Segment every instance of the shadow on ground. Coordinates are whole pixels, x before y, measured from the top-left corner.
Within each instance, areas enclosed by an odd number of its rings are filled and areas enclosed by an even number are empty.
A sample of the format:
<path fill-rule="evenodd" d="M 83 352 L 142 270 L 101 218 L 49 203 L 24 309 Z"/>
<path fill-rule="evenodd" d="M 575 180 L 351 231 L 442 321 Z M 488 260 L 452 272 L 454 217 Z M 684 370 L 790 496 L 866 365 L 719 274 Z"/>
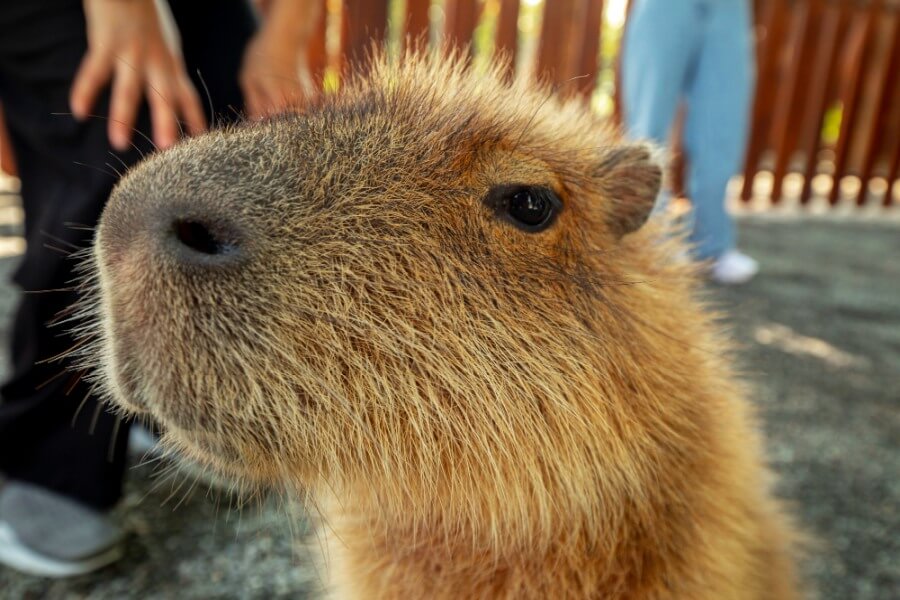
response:
<path fill-rule="evenodd" d="M 723 321 L 740 344 L 740 362 L 748 379 L 756 385 L 756 396 L 768 435 L 771 460 L 781 476 L 779 492 L 795 505 L 801 523 L 819 539 L 806 564 L 806 572 L 821 599 L 888 599 L 900 589 L 900 290 L 900 226 L 874 223 L 797 220 L 744 220 L 741 226 L 743 246 L 762 263 L 762 275 L 741 289 L 712 289 L 711 294 L 727 316 Z M 292 535 L 305 528 L 301 517 L 291 519 L 273 498 L 238 511 L 225 495 L 183 479 L 153 476 L 166 466 L 150 464 L 132 469 L 125 499 L 117 511 L 132 532 L 126 558 L 117 565 L 87 578 L 51 582 L 19 575 L 0 567 L 0 598 L 249 598 L 304 597 L 317 577 L 306 555 L 292 545 Z M 0 310 L 5 317 L 15 297 L 12 288 L 0 288 Z M 15 258 L 0 259 L 1 276 L 11 271 Z"/>

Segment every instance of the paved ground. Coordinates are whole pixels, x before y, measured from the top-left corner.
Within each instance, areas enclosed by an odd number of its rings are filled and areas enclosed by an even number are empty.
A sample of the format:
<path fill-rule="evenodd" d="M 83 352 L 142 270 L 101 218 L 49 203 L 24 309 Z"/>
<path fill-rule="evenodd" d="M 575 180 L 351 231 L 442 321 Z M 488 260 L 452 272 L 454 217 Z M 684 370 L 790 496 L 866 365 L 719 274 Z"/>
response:
<path fill-rule="evenodd" d="M 900 298 L 900 228 L 898 224 L 793 220 L 765 221 L 752 219 L 742 222 L 743 245 L 762 261 L 763 275 L 742 289 L 712 291 L 731 317 L 729 322 L 742 346 L 741 360 L 748 377 L 757 384 L 757 400 L 765 418 L 773 464 L 782 476 L 780 493 L 795 503 L 802 523 L 822 540 L 805 565 L 811 581 L 823 600 L 878 600 L 900 597 Z M 302 516 L 289 517 L 274 499 L 238 510 L 224 493 L 207 493 L 205 487 L 154 476 L 154 465 L 133 468 L 125 500 L 117 512 L 132 532 L 126 558 L 118 565 L 88 578 L 50 583 L 0 569 L 0 598 L 250 598 L 303 597 L 316 576 L 305 557 L 292 547 L 291 536 L 304 528 Z M 6 315 L 14 297 L 12 289 L 0 288 L 0 315 Z M 16 225 L 2 225 L 3 205 L 0 201 L 0 236 L 14 233 Z M 5 276 L 16 259 L 0 259 L 0 276 Z"/>

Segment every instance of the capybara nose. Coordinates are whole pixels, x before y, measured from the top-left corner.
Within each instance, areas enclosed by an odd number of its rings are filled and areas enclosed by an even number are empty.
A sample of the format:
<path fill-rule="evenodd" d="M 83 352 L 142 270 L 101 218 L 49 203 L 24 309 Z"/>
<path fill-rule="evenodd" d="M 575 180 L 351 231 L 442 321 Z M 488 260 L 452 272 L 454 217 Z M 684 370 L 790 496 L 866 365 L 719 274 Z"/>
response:
<path fill-rule="evenodd" d="M 248 254 L 249 239 L 245 221 L 227 200 L 219 198 L 217 203 L 200 198 L 192 202 L 162 194 L 146 196 L 127 188 L 113 193 L 101 219 L 96 240 L 99 259 L 114 272 L 128 272 L 130 267 L 169 270 L 212 271 L 239 266 Z M 139 179 L 136 184 L 144 185 Z"/>
<path fill-rule="evenodd" d="M 236 229 L 233 224 L 218 219 L 189 217 L 178 217 L 171 219 L 171 224 L 164 233 L 168 244 L 179 262 L 200 265 L 223 265 L 231 263 L 238 259 L 241 249 Z"/>

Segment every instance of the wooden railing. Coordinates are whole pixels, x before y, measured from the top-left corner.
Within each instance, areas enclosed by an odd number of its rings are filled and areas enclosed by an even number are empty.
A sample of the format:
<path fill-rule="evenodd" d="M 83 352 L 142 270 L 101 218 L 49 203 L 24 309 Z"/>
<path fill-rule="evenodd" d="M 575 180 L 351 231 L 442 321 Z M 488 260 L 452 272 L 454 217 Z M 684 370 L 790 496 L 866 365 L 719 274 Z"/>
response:
<path fill-rule="evenodd" d="M 897 202 L 900 152 L 900 0 L 755 0 L 758 77 L 752 127 L 740 197 L 768 203 L 887 205 Z M 625 10 L 629 0 L 320 0 L 324 8 L 306 54 L 314 84 L 327 90 L 338 85 L 342 73 L 374 43 L 385 43 L 396 50 L 412 39 L 435 46 L 447 42 L 468 49 L 474 61 L 503 55 L 510 73 L 536 69 L 565 95 L 580 96 L 617 118 L 616 90 L 617 40 L 621 33 L 611 14 Z"/>
<path fill-rule="evenodd" d="M 762 169 L 771 170 L 771 187 L 767 194 L 777 204 L 784 196 L 786 176 L 792 172 L 802 177 L 794 197 L 803 205 L 817 195 L 825 196 L 833 206 L 843 198 L 862 205 L 878 202 L 887 206 L 896 201 L 890 187 L 899 177 L 900 146 L 900 3 L 896 0 L 807 0 L 790 2 L 783 0 L 757 0 L 758 84 L 754 110 L 752 136 L 748 147 L 742 198 L 751 199 L 755 174 Z M 818 175 L 829 181 L 821 190 L 814 189 Z M 856 186 L 841 185 L 849 175 L 856 177 Z"/>
<path fill-rule="evenodd" d="M 8 132 L 6 128 L 4 116 L 0 109 L 0 174 L 5 173 L 14 176 L 17 172 L 17 166 L 13 155 L 11 143 Z"/>
<path fill-rule="evenodd" d="M 392 5 L 403 4 L 399 26 L 395 28 L 400 39 L 431 40 L 433 45 L 447 43 L 466 48 L 474 55 L 482 51 L 505 58 L 511 71 L 516 67 L 518 55 L 529 41 L 519 26 L 524 7 L 533 7 L 541 3 L 516 0 L 446 0 L 442 2 L 429 0 L 343 0 L 337 15 L 332 9 L 329 16 L 343 21 L 339 57 L 322 60 L 325 19 L 320 24 L 320 33 L 310 51 L 311 63 L 319 67 L 329 64 L 341 64 L 343 56 L 360 56 L 373 41 L 386 42 L 386 30 L 381 19 L 387 16 Z M 561 92 L 588 96 L 595 90 L 598 74 L 603 66 L 600 62 L 601 25 L 605 0 L 549 0 L 543 5 L 540 32 L 537 37 L 536 68 L 551 81 L 558 84 L 570 83 Z M 492 32 L 486 43 L 479 44 L 474 35 L 480 27 L 486 27 Z M 520 69 L 533 67 L 518 63 Z M 375 26 L 369 17 L 378 18 Z M 351 16 L 345 21 L 341 15 Z M 322 0 L 324 6 L 332 4 Z"/>

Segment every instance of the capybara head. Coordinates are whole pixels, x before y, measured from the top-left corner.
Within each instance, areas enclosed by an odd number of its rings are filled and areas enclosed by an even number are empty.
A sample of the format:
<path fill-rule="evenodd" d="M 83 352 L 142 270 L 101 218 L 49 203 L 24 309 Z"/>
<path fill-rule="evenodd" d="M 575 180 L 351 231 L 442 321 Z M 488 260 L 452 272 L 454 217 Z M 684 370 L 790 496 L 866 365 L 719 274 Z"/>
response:
<path fill-rule="evenodd" d="M 681 373 L 681 359 L 703 351 L 671 341 L 695 335 L 696 321 L 684 317 L 687 284 L 665 259 L 667 238 L 646 225 L 660 185 L 661 170 L 646 146 L 622 142 L 580 102 L 563 102 L 538 86 L 505 83 L 496 73 L 476 73 L 456 61 L 411 57 L 398 66 L 385 59 L 299 113 L 210 133 L 153 156 L 128 173 L 114 191 L 98 229 L 92 262 L 97 336 L 91 350 L 103 392 L 126 411 L 147 412 L 165 428 L 167 443 L 209 466 L 256 482 L 285 482 L 378 504 L 385 518 L 441 519 L 446 526 L 509 543 L 527 520 L 530 542 L 559 533 L 559 515 L 582 515 L 575 526 L 606 536 L 613 514 L 649 500 L 663 477 L 683 477 L 687 458 L 678 444 L 703 428 L 702 398 L 670 397 L 669 390 L 702 372 Z"/>

